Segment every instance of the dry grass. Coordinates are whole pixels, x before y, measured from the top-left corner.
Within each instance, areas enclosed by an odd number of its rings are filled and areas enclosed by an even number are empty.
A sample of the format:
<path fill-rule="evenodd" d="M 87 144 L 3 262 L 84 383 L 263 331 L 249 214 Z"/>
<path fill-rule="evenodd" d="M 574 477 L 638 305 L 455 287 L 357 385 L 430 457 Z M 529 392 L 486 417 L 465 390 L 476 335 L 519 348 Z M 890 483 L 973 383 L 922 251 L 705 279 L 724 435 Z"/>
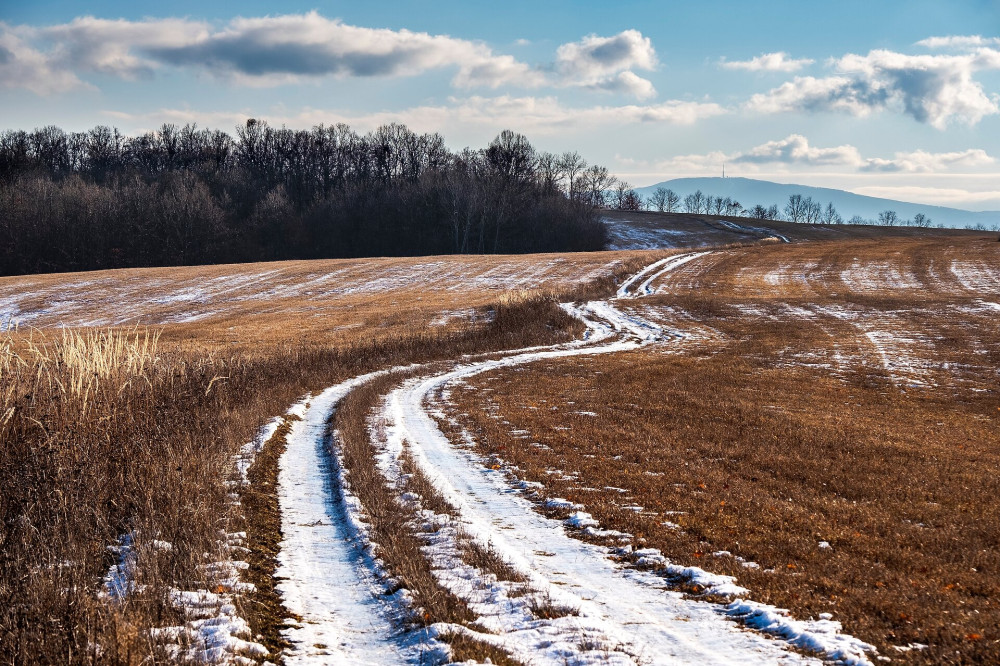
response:
<path fill-rule="evenodd" d="M 619 271 L 623 263 L 655 255 L 648 252 L 618 253 L 601 252 L 558 255 L 457 256 L 275 262 L 255 264 L 126 270 L 0 278 L 0 329 L 10 320 L 19 321 L 23 332 L 29 327 L 130 326 L 136 324 L 163 327 L 162 344 L 172 349 L 200 354 L 267 353 L 276 345 L 355 346 L 359 340 L 386 342 L 416 333 L 430 335 L 445 330 L 472 330 L 485 323 L 489 308 L 510 292 L 541 289 L 548 293 L 570 291 Z"/>
<path fill-rule="evenodd" d="M 363 372 L 398 364 L 564 340 L 579 332 L 579 324 L 555 308 L 552 300 L 606 295 L 616 280 L 657 256 L 650 253 L 599 253 L 567 256 L 396 259 L 145 270 L 3 279 L 0 284 L 4 312 L 29 313 L 31 325 L 142 322 L 163 323 L 162 334 L 133 329 L 47 333 L 24 329 L 0 342 L 0 636 L 5 664 L 34 662 L 136 664 L 149 659 L 148 628 L 178 623 L 175 609 L 165 600 L 167 589 L 205 587 L 204 562 L 219 557 L 218 529 L 247 529 L 253 549 L 250 576 L 262 590 L 243 609 L 263 641 L 278 648 L 283 612 L 267 584 L 280 534 L 272 485 L 281 442 L 270 444 L 250 473 L 256 483 L 236 511 L 228 499 L 233 454 L 269 418 L 284 411 L 298 396 Z M 919 470 L 936 470 L 933 455 L 946 471 L 914 486 L 930 498 L 967 485 L 987 509 L 969 508 L 962 535 L 946 526 L 957 509 L 943 500 L 938 514 L 928 552 L 949 552 L 941 544 L 985 545 L 991 527 L 968 519 L 974 509 L 990 517 L 983 471 L 996 463 L 982 443 L 986 426 L 968 414 L 986 401 L 977 368 L 998 362 L 993 338 L 970 340 L 962 317 L 934 317 L 932 309 L 946 303 L 972 307 L 981 295 L 969 292 L 961 303 L 948 296 L 921 301 L 924 311 L 911 308 L 902 320 L 947 338 L 932 348 L 955 350 L 970 379 L 953 390 L 970 397 L 955 408 L 954 392 L 934 398 L 909 392 L 901 402 L 888 374 L 875 368 L 820 379 L 851 394 L 820 391 L 815 369 L 805 368 L 794 347 L 826 349 L 851 326 L 833 321 L 784 341 L 789 326 L 766 318 L 750 325 L 731 307 L 736 289 L 719 284 L 701 289 L 701 299 L 669 295 L 649 302 L 679 327 L 712 325 L 718 347 L 740 362 L 652 355 L 623 370 L 622 385 L 651 386 L 644 374 L 670 363 L 683 364 L 656 380 L 669 388 L 670 377 L 685 377 L 676 394 L 717 384 L 720 404 L 736 396 L 740 378 L 771 375 L 774 389 L 819 390 L 814 408 L 857 419 L 852 429 L 874 452 L 876 435 L 912 415 L 938 438 L 925 457 L 907 453 Z M 97 598 L 101 578 L 114 559 L 106 549 L 127 531 L 136 535 L 142 591 L 118 605 Z M 737 441 L 749 431 L 732 415 L 762 414 L 779 421 L 778 433 L 797 433 L 806 426 L 790 418 L 799 412 L 766 408 L 772 401 L 748 390 L 738 395 L 754 397 L 741 411 L 726 411 L 719 442 Z M 978 577 L 959 573 L 965 561 L 953 554 L 954 563 L 934 561 L 925 577 L 935 582 L 954 572 L 943 598 L 966 599 Z M 890 510 L 877 508 L 864 529 L 867 557 L 885 556 Z M 860 294 L 850 303 L 878 315 L 905 309 L 896 296 Z M 876 471 L 857 484 L 901 483 L 898 466 L 859 457 Z M 461 608 L 427 586 L 428 606 L 442 617 L 461 616 Z M 925 434 L 913 425 L 891 430 L 903 433 L 892 448 L 910 452 Z M 733 267 L 779 249 L 730 250 Z M 645 413 L 636 421 L 629 412 L 646 392 L 619 407 L 631 427 L 663 417 Z M 820 442 L 830 427 L 813 415 L 806 422 Z M 848 338 L 860 357 L 875 359 L 854 330 Z M 360 418 L 373 396 L 358 395 L 355 411 L 342 416 Z M 881 618 L 855 627 L 861 635 L 890 625 Z M 644 533 L 649 540 L 675 538 L 652 525 Z M 986 656 L 993 634 L 969 644 Z M 635 462 L 646 459 L 650 441 L 640 437 Z M 833 395 L 853 402 L 852 411 L 836 411 Z M 363 443 L 359 438 L 353 466 L 365 466 Z M 169 552 L 148 547 L 154 538 L 174 544 Z M 752 304 L 766 297 L 752 296 L 749 283 L 739 297 Z M 799 609 L 782 590 L 778 585 L 773 598 Z M 381 506 L 377 487 L 364 506 Z M 699 285 L 711 284 L 707 277 L 684 273 Z M 768 531 L 761 529 L 760 553 L 766 553 Z M 970 605 L 984 618 L 993 618 L 983 605 Z M 573 363 L 553 365 L 572 377 Z M 402 568 L 401 579 L 423 575 Z M 928 276 L 937 255 L 928 251 Z M 400 518 L 386 515 L 387 531 Z M 413 553 L 402 544 L 399 561 Z M 618 511 L 626 521 L 642 516 Z M 784 252 L 811 252 L 801 245 Z M 667 430 L 684 422 L 663 421 Z M 797 455 L 809 460 L 805 443 Z M 967 437 L 956 451 L 954 437 Z"/>
<path fill-rule="evenodd" d="M 508 299 L 492 307 L 493 322 L 469 330 L 443 329 L 380 341 L 356 342 L 352 347 L 272 347 L 268 353 L 223 358 L 158 351 L 156 334 L 113 332 L 8 338 L 2 344 L 3 416 L 0 431 L 0 513 L 4 527 L 0 552 L 0 636 L 9 664 L 38 662 L 135 664 L 147 659 L 153 651 L 147 628 L 177 624 L 179 618 L 167 599 L 169 588 L 192 589 L 211 587 L 201 565 L 224 558 L 218 532 L 247 528 L 246 518 L 229 503 L 226 481 L 231 477 L 232 456 L 260 425 L 304 393 L 371 370 L 397 364 L 529 344 L 557 342 L 571 336 L 579 325 L 546 297 Z M 273 550 L 280 537 L 276 501 L 267 488 L 276 471 L 276 451 L 266 451 L 250 473 L 261 484 L 244 498 L 252 524 L 248 530 L 255 549 L 250 576 L 258 577 L 262 595 L 243 604 L 255 630 L 272 648 L 280 646 L 280 624 L 284 616 L 264 579 L 273 568 Z M 106 549 L 127 531 L 136 535 L 140 591 L 118 604 L 99 599 L 100 579 L 114 559 Z M 175 546 L 167 552 L 146 546 L 156 539 Z"/>
<path fill-rule="evenodd" d="M 289 611 L 284 607 L 275 576 L 282 535 L 277 482 L 280 458 L 286 447 L 286 439 L 296 415 L 288 415 L 256 457 L 248 472 L 248 486 L 241 490 L 241 503 L 245 519 L 243 526 L 247 534 L 246 546 L 250 552 L 245 556 L 249 567 L 243 574 L 244 580 L 254 585 L 255 590 L 241 599 L 242 615 L 249 623 L 256 641 L 269 650 L 271 662 L 282 663 L 281 654 L 290 645 L 281 633 L 288 625 Z"/>
<path fill-rule="evenodd" d="M 657 547 L 676 562 L 736 575 L 756 599 L 786 607 L 802 618 L 830 611 L 853 634 L 876 644 L 884 655 L 909 663 L 990 663 L 1000 659 L 1000 588 L 997 583 L 1000 566 L 1000 453 L 996 446 L 1000 414 L 997 380 L 1000 363 L 1000 332 L 981 302 L 998 292 L 973 292 L 950 272 L 953 260 L 988 266 L 984 280 L 1000 280 L 1000 247 L 963 237 L 895 244 L 856 242 L 729 250 L 668 275 L 667 293 L 635 304 L 676 330 L 702 335 L 696 341 L 595 359 L 582 357 L 478 376 L 455 395 L 454 415 L 473 431 L 486 454 L 499 456 L 518 466 L 527 478 L 545 483 L 550 494 L 584 504 L 604 526 L 632 533 L 640 544 Z M 893 272 L 914 277 L 915 285 L 885 288 L 886 275 Z M 888 332 L 889 356 L 876 353 L 870 332 Z M 854 274 L 882 264 L 882 278 L 866 284 Z M 746 568 L 735 557 L 711 555 L 719 550 L 761 564 L 761 569 Z M 929 644 L 927 650 L 896 651 L 912 643 Z M 571 481 L 545 471 L 577 472 Z M 850 320 L 831 315 L 830 311 L 855 313 Z M 527 438 L 512 438 L 511 430 L 530 432 Z"/>

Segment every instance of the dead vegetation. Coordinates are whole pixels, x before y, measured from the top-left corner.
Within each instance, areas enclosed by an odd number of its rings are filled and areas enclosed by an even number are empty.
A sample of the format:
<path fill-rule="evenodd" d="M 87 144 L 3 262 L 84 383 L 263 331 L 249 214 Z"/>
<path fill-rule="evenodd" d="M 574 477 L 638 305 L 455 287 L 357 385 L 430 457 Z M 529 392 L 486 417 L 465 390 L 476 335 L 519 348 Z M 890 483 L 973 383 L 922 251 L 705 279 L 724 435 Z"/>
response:
<path fill-rule="evenodd" d="M 490 318 L 489 308 L 510 293 L 524 292 L 559 293 L 576 290 L 621 271 L 623 264 L 654 256 L 651 252 L 609 253 L 590 253 L 499 256 L 458 256 L 269 262 L 250 264 L 139 269 L 0 278 L 0 331 L 17 322 L 22 330 L 66 326 L 147 326 L 163 328 L 162 345 L 196 354 L 269 353 L 275 346 L 313 344 L 325 347 L 353 346 L 362 341 L 390 343 L 396 337 L 480 328 Z"/>
<path fill-rule="evenodd" d="M 304 393 L 368 371 L 404 363 L 566 340 L 581 330 L 554 301 L 597 297 L 655 255 L 617 254 L 516 258 L 528 284 L 544 286 L 503 298 L 491 271 L 508 271 L 512 258 L 447 258 L 458 268 L 426 282 L 405 280 L 406 259 L 280 264 L 277 287 L 326 276 L 327 291 L 254 292 L 252 286 L 219 289 L 193 309 L 171 296 L 198 293 L 199 285 L 225 284 L 226 275 L 248 280 L 271 266 L 193 268 L 89 274 L 90 286 L 77 275 L 0 280 L 26 310 L 53 310 L 61 294 L 69 297 L 60 314 L 33 322 L 55 324 L 63 314 L 80 323 L 118 312 L 167 323 L 162 334 L 143 330 L 44 334 L 24 329 L 4 340 L 0 362 L 0 603 L 0 638 L 6 663 L 141 663 L 153 652 L 147 629 L 179 622 L 168 589 L 206 587 L 205 560 L 220 557 L 219 530 L 246 530 L 252 549 L 249 577 L 260 592 L 243 603 L 257 640 L 278 649 L 284 612 L 268 584 L 280 528 L 273 488 L 281 437 L 266 448 L 251 471 L 253 486 L 236 512 L 227 497 L 233 454 L 267 421 Z M 622 509 L 620 493 L 564 490 L 610 526 L 620 525 L 668 553 L 690 551 L 690 562 L 703 564 L 710 547 L 725 547 L 775 565 L 796 564 L 775 575 L 737 569 L 764 599 L 807 612 L 828 607 L 835 589 L 873 589 L 874 595 L 837 593 L 837 615 L 859 636 L 887 645 L 923 638 L 973 657 L 994 655 L 994 591 L 971 567 L 993 572 L 995 539 L 989 476 L 997 467 L 988 446 L 995 410 L 981 384 L 967 383 L 962 397 L 901 394 L 889 375 L 874 365 L 833 377 L 796 360 L 794 349 L 830 349 L 831 332 L 763 317 L 750 327 L 735 310 L 726 285 L 680 271 L 701 295 L 681 298 L 682 282 L 648 303 L 672 317 L 671 309 L 715 329 L 725 353 L 714 355 L 618 357 L 599 376 L 578 361 L 552 364 L 552 384 L 532 371 L 518 390 L 564 394 L 584 408 L 587 390 L 600 417 L 569 417 L 587 441 L 553 429 L 550 443 L 559 453 L 532 449 L 534 469 L 578 452 L 581 476 L 606 474 L 659 517 Z M 115 557 L 107 550 L 126 533 L 136 537 L 140 589 L 118 604 L 98 597 L 102 578 Z M 970 341 L 960 317 L 939 321 L 943 348 L 964 350 L 960 362 L 974 369 L 997 362 L 995 337 Z M 808 515 L 832 515 L 821 529 L 840 559 L 840 568 L 822 568 L 806 552 Z M 739 469 L 769 469 L 767 461 L 784 463 L 740 486 L 747 514 L 722 508 Z M 461 617 L 461 607 L 427 584 L 425 606 L 441 617 Z M 904 310 L 898 296 L 857 294 L 851 303 L 875 311 Z M 733 251 L 732 269 L 768 252 L 812 252 L 804 246 Z M 393 533 L 400 516 L 379 516 L 401 563 L 414 551 Z M 504 657 L 457 635 L 448 639 L 459 655 Z M 514 576 L 481 548 L 466 555 L 500 578 Z M 685 531 L 664 530 L 662 515 L 690 495 L 687 517 L 670 518 Z M 350 478 L 363 486 L 364 448 L 358 430 Z M 362 419 L 374 395 L 356 394 L 357 405 L 337 418 Z M 394 271 L 403 278 L 374 290 L 350 290 Z M 419 561 L 398 577 L 420 590 Z M 701 433 L 682 447 L 666 435 L 690 430 Z M 913 610 L 907 621 L 891 618 L 903 597 Z M 373 477 L 365 510 L 384 500 Z M 920 508 L 899 528 L 900 509 L 907 501 Z M 778 457 L 753 454 L 753 443 L 767 442 Z M 483 425 L 490 447 L 506 436 Z M 898 655 L 913 659 L 945 655 L 929 650 Z M 970 291 L 959 305 L 973 305 L 981 297 Z M 837 533 L 847 523 L 864 538 Z M 820 476 L 837 492 L 813 486 Z M 943 295 L 927 308 L 956 302 Z M 153 540 L 173 544 L 170 550 L 152 548 Z M 188 314 L 205 318 L 170 325 Z M 866 564 L 852 569 L 846 554 Z M 598 440 L 603 451 L 582 452 Z M 548 268 L 532 275 L 533 260 Z M 916 545 L 896 552 L 895 541 Z M 883 490 L 900 487 L 903 499 Z M 787 530 L 794 538 L 774 543 Z"/>
<path fill-rule="evenodd" d="M 296 345 L 286 341 L 299 321 L 286 321 L 284 336 L 245 338 L 230 354 L 185 325 L 167 326 L 164 335 L 142 329 L 47 333 L 23 329 L 4 338 L 0 352 L 0 520 L 0 639 L 7 663 L 141 663 L 155 653 L 148 629 L 178 624 L 182 620 L 168 598 L 170 589 L 213 589 L 204 565 L 227 557 L 219 532 L 246 531 L 252 550 L 247 577 L 259 591 L 240 602 L 258 640 L 273 650 L 282 646 L 280 630 L 286 615 L 273 591 L 274 554 L 281 535 L 274 486 L 281 436 L 264 449 L 250 473 L 253 482 L 237 510 L 229 500 L 227 482 L 231 478 L 233 455 L 269 418 L 282 413 L 299 396 L 357 374 L 403 363 L 565 340 L 577 334 L 581 325 L 556 306 L 553 295 L 534 290 L 502 297 L 488 288 L 479 292 L 481 319 L 413 330 L 402 321 L 371 335 L 361 315 L 354 338 L 304 336 Z M 120 602 L 101 598 L 102 578 L 116 559 L 108 549 L 127 533 L 135 539 L 137 587 Z M 641 258 L 612 262 L 608 272 L 628 272 Z M 434 301 L 419 311 L 424 322 L 443 301 Z M 391 303 L 377 301 L 365 312 L 384 311 Z M 462 299 L 465 284 L 452 282 L 457 292 L 448 299 Z M 168 550 L 149 546 L 155 541 L 172 544 Z M 608 266 L 606 257 L 592 265 Z M 212 324 L 224 329 L 225 318 Z"/>
<path fill-rule="evenodd" d="M 998 292 L 970 290 L 969 284 L 1000 280 L 1000 258 L 994 243 L 949 240 L 900 243 L 889 254 L 882 243 L 817 244 L 732 250 L 668 273 L 664 292 L 634 305 L 677 332 L 701 336 L 602 359 L 572 358 L 477 376 L 454 395 L 452 415 L 470 429 L 485 454 L 509 461 L 523 478 L 544 483 L 548 494 L 583 504 L 605 528 L 630 532 L 636 544 L 658 548 L 673 561 L 736 576 L 756 600 L 789 608 L 802 619 L 832 613 L 850 633 L 877 645 L 882 655 L 907 663 L 987 663 L 1000 659 L 1000 588 L 996 583 L 1000 565 L 1000 454 L 996 447 L 1000 408 L 997 386 L 1000 346 L 995 315 L 982 305 Z M 891 286 L 888 274 L 910 276 Z M 961 266 L 986 267 L 963 274 Z"/>

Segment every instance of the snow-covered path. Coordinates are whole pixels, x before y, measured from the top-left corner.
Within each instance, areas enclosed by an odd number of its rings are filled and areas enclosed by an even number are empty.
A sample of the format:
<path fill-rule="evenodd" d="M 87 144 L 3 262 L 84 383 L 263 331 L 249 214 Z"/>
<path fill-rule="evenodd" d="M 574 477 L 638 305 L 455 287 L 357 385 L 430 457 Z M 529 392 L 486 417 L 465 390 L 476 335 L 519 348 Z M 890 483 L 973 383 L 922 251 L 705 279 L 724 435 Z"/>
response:
<path fill-rule="evenodd" d="M 562 605 L 579 609 L 578 626 L 563 626 L 564 631 L 602 635 L 602 643 L 645 664 L 763 664 L 816 662 L 788 652 L 776 642 L 742 630 L 719 614 L 717 606 L 683 599 L 681 594 L 664 590 L 665 580 L 653 574 L 625 568 L 609 559 L 607 548 L 590 545 L 568 535 L 561 523 L 538 514 L 532 503 L 511 487 L 502 472 L 490 469 L 472 453 L 453 446 L 426 409 L 425 399 L 451 382 L 500 366 L 499 362 L 468 365 L 443 375 L 409 382 L 390 395 L 384 417 L 406 442 L 418 465 L 447 500 L 459 510 L 462 529 L 483 544 L 489 543 L 502 557 L 531 578 L 533 586 L 548 593 Z M 530 627 L 513 625 L 505 633 L 505 644 L 518 658 L 530 657 L 535 664 L 561 664 L 566 656 L 561 648 L 553 653 L 546 649 L 555 641 L 552 633 L 539 634 Z M 509 359 L 505 365 L 572 353 L 593 353 L 620 349 L 624 343 L 617 342 L 594 349 L 532 354 Z M 592 663 L 582 656 L 571 663 Z"/>
<path fill-rule="evenodd" d="M 342 501 L 333 460 L 327 453 L 327 425 L 334 406 L 353 389 L 383 373 L 374 373 L 349 380 L 297 405 L 291 412 L 301 418 L 292 422 L 278 477 L 283 537 L 276 575 L 286 608 L 300 619 L 284 634 L 294 647 L 284 657 L 286 664 L 379 664 L 418 663 L 417 647 L 404 645 L 393 620 L 402 609 L 381 595 L 384 591 L 375 578 L 375 571 L 350 529 Z"/>
<path fill-rule="evenodd" d="M 492 601 L 489 636 L 526 663 L 758 664 L 819 663 L 787 649 L 787 644 L 747 631 L 725 617 L 719 605 L 693 601 L 666 589 L 665 581 L 655 574 L 624 567 L 608 558 L 608 549 L 585 543 L 570 536 L 561 522 L 544 517 L 500 472 L 488 468 L 472 451 L 452 445 L 432 416 L 433 402 L 451 383 L 482 372 L 551 358 L 625 351 L 674 337 L 653 324 L 622 313 L 612 300 L 563 307 L 586 321 L 589 333 L 581 340 L 566 345 L 513 352 L 503 357 L 457 365 L 442 373 L 410 379 L 386 397 L 380 417 L 385 426 L 378 465 L 391 481 L 399 472 L 398 460 L 405 444 L 417 465 L 458 512 L 457 521 L 464 532 L 484 546 L 488 544 L 528 578 L 532 588 L 564 606 L 579 609 L 578 616 L 542 622 L 515 612 L 517 606 L 504 593 Z M 414 663 L 419 657 L 417 644 L 403 645 L 392 620 L 401 609 L 380 595 L 375 563 L 367 558 L 352 527 L 350 513 L 360 508 L 342 498 L 342 479 L 326 452 L 327 425 L 337 403 L 352 390 L 382 373 L 372 373 L 328 389 L 301 408 L 302 420 L 294 423 L 281 464 L 279 487 L 284 535 L 278 575 L 286 606 L 302 620 L 286 634 L 295 647 L 286 658 L 287 663 Z M 864 643 L 838 633 L 837 623 L 797 623 L 768 607 L 759 607 L 776 618 L 770 631 L 797 641 L 845 663 L 868 664 Z M 687 253 L 656 262 L 629 279 L 618 292 L 617 300 L 648 294 L 655 277 L 707 253 Z"/>

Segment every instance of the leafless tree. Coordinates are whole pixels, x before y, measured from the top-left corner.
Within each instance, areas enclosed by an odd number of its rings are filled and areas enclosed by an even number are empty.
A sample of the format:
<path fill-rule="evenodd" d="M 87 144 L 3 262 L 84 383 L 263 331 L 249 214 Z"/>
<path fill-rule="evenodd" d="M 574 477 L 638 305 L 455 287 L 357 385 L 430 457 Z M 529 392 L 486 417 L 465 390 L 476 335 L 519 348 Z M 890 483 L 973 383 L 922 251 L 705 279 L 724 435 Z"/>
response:
<path fill-rule="evenodd" d="M 685 196 L 684 201 L 685 210 L 689 213 L 699 213 L 703 212 L 703 209 L 707 211 L 706 197 L 704 195 L 700 190 L 697 190 L 693 193 Z"/>
<path fill-rule="evenodd" d="M 879 213 L 878 218 L 879 225 L 891 227 L 898 225 L 899 221 L 897 213 L 891 210 L 886 210 Z"/>
<path fill-rule="evenodd" d="M 663 187 L 657 187 L 650 197 L 649 202 L 651 209 L 652 209 L 658 212 L 666 212 L 668 194 L 669 190 Z"/>
<path fill-rule="evenodd" d="M 784 212 L 787 220 L 794 222 L 801 222 L 805 216 L 805 202 L 801 194 L 794 194 L 789 196 L 789 199 L 785 207 Z"/>
<path fill-rule="evenodd" d="M 613 194 L 613 203 L 615 208 L 619 210 L 635 211 L 642 210 L 643 207 L 641 199 L 628 182 L 619 180 L 616 185 Z"/>
<path fill-rule="evenodd" d="M 589 204 L 594 207 L 606 207 L 608 191 L 615 186 L 617 179 L 609 173 L 608 168 L 597 165 L 593 165 L 584 171 L 580 177 L 581 183 L 580 190 Z"/>
<path fill-rule="evenodd" d="M 680 204 L 680 197 L 672 189 L 667 189 L 666 203 L 665 212 L 675 212 L 679 210 Z"/>
<path fill-rule="evenodd" d="M 578 191 L 577 184 L 578 177 L 587 169 L 588 163 L 575 151 L 573 152 L 564 152 L 560 158 L 560 167 L 568 181 L 568 194 L 571 199 L 575 199 Z"/>
<path fill-rule="evenodd" d="M 843 224 L 843 219 L 831 202 L 827 206 L 822 217 L 822 222 L 826 224 Z"/>
<path fill-rule="evenodd" d="M 822 216 L 823 210 L 821 204 L 815 201 L 810 197 L 807 197 L 804 201 L 804 217 L 803 221 L 807 223 L 812 224 L 819 222 Z"/>
<path fill-rule="evenodd" d="M 560 191 L 562 181 L 565 179 L 566 175 L 561 158 L 553 153 L 544 152 L 539 155 L 537 162 L 538 176 L 543 189 L 547 192 L 552 193 Z"/>

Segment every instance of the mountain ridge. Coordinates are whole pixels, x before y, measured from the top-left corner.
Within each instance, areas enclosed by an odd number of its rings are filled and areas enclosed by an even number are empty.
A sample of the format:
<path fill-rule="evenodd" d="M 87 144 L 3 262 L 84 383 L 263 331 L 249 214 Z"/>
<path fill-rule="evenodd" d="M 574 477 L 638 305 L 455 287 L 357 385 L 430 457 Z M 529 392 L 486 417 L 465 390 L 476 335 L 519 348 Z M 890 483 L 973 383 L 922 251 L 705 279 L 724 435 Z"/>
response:
<path fill-rule="evenodd" d="M 659 187 L 665 187 L 677 193 L 682 198 L 698 190 L 707 195 L 729 197 L 740 202 L 746 208 L 760 203 L 766 207 L 776 203 L 781 210 L 791 194 L 800 194 L 804 197 L 810 197 L 825 207 L 827 203 L 832 203 L 846 222 L 855 215 L 868 219 L 877 219 L 878 213 L 887 210 L 894 210 L 902 220 L 912 219 L 919 212 L 931 218 L 932 224 L 943 224 L 950 227 L 971 227 L 979 224 L 989 227 L 1000 224 L 1000 211 L 972 211 L 944 206 L 923 204 L 857 194 L 840 189 L 781 183 L 740 177 L 701 177 L 697 178 L 678 178 L 635 189 L 640 196 L 648 197 Z"/>

